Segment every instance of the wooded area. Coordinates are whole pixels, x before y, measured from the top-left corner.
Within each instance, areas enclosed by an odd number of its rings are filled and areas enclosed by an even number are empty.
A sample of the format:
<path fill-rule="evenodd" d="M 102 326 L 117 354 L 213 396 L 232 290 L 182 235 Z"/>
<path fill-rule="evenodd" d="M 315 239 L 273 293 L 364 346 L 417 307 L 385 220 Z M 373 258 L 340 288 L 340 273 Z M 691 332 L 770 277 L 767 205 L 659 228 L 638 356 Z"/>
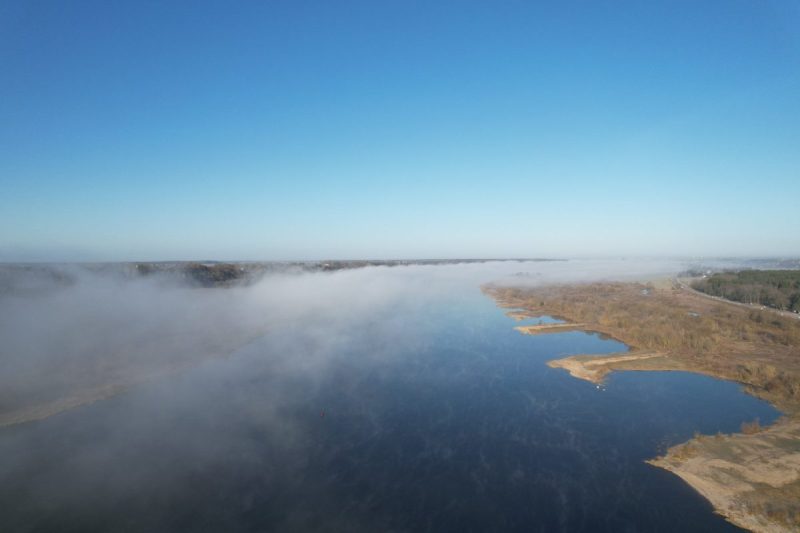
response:
<path fill-rule="evenodd" d="M 692 287 L 697 290 L 708 294 L 744 303 L 762 305 L 782 310 L 788 310 L 800 312 L 800 270 L 743 270 L 745 271 L 718 273 L 692 283 Z"/>

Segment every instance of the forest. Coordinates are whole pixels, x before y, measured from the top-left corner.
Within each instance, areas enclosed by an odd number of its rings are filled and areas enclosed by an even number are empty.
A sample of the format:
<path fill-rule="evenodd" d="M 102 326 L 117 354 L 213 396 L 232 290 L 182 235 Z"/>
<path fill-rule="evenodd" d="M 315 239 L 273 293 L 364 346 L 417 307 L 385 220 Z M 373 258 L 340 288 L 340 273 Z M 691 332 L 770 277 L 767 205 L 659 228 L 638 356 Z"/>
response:
<path fill-rule="evenodd" d="M 758 304 L 781 310 L 800 312 L 800 270 L 744 270 L 737 272 L 728 272 L 716 273 L 692 283 L 692 288 L 710 295 L 716 296 L 739 302 L 750 304 Z"/>

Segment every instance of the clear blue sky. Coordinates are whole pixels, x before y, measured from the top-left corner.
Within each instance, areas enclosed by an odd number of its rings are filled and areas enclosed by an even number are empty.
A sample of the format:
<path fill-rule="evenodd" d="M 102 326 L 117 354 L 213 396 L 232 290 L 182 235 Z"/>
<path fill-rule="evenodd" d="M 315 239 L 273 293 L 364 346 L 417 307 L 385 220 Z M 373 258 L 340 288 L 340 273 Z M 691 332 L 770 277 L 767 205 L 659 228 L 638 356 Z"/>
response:
<path fill-rule="evenodd" d="M 633 255 L 800 255 L 800 2 L 791 1 L 537 2 L 288 1 L 254 2 L 34 1 L 0 2 L 0 260 L 257 259 Z"/>

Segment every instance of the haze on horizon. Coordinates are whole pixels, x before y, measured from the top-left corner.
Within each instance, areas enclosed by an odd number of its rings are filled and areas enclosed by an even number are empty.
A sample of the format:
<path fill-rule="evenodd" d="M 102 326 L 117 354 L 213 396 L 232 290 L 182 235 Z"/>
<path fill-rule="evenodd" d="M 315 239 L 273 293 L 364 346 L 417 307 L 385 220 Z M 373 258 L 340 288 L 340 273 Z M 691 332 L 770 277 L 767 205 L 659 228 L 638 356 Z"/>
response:
<path fill-rule="evenodd" d="M 520 257 L 628 255 L 659 256 L 800 255 L 800 5 L 796 2 L 567 2 L 547 6 L 521 2 L 292 2 L 243 5 L 203 2 L 184 9 L 158 3 L 8 1 L 0 9 L 0 261 Z"/>

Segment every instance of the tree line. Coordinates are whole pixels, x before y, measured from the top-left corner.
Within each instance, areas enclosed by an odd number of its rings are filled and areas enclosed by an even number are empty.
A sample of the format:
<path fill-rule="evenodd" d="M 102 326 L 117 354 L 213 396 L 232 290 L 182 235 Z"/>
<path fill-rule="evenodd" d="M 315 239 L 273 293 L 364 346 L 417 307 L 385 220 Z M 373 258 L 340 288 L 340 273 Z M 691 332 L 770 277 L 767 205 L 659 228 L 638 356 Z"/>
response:
<path fill-rule="evenodd" d="M 737 272 L 729 272 L 717 273 L 691 283 L 693 288 L 704 293 L 743 303 L 763 305 L 777 309 L 800 312 L 800 270 L 744 270 Z"/>

